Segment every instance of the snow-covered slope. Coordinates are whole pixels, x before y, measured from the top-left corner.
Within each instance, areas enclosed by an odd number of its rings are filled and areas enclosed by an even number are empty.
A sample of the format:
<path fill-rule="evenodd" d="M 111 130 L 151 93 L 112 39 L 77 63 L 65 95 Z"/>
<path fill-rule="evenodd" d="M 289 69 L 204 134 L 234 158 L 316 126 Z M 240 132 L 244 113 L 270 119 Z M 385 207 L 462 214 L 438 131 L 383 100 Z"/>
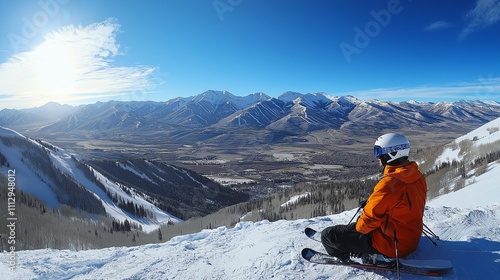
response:
<path fill-rule="evenodd" d="M 472 160 L 476 157 L 481 155 L 481 146 L 488 145 L 495 143 L 500 143 L 500 118 L 498 118 L 470 132 L 463 136 L 456 139 L 446 146 L 443 152 L 436 161 L 436 165 L 443 162 L 451 162 L 454 160 L 463 160 L 466 156 L 470 156 L 467 160 Z M 496 151 L 500 151 L 500 146 L 499 144 Z M 465 151 L 463 151 L 463 147 L 465 147 Z"/>
<path fill-rule="evenodd" d="M 470 178 L 469 180 L 470 184 L 466 187 L 457 191 L 435 198 L 426 204 L 430 206 L 444 206 L 462 208 L 466 208 L 483 207 L 495 204 L 500 202 L 500 188 L 499 184 L 500 178 L 500 164 L 496 163 L 488 165 L 488 172 L 479 176 Z"/>
<path fill-rule="evenodd" d="M 76 252 L 65 250 L 40 250 L 16 252 L 16 271 L 9 271 L 8 261 L 9 253 L 5 252 L 0 255 L 0 271 L 4 272 L 3 279 L 272 279 L 395 279 L 395 273 L 367 271 L 356 269 L 311 264 L 301 259 L 300 252 L 303 247 L 310 247 L 322 250 L 321 244 L 305 237 L 303 231 L 306 226 L 321 229 L 334 224 L 347 223 L 356 211 L 351 210 L 340 214 L 292 221 L 281 220 L 273 223 L 265 221 L 255 223 L 243 222 L 230 229 L 222 227 L 193 234 L 175 237 L 166 243 L 133 247 L 111 248 Z M 454 264 L 454 270 L 440 279 L 497 279 L 500 272 L 500 189 L 496 184 L 491 184 L 488 178 L 500 178 L 500 166 L 494 163 L 488 172 L 478 177 L 477 183 L 461 190 L 438 198 L 429 202 L 425 214 L 425 222 L 441 239 L 436 248 L 423 236 L 418 248 L 409 258 L 437 258 L 448 259 Z M 403 279 L 427 279 L 419 276 L 402 275 Z"/>
<path fill-rule="evenodd" d="M 500 117 L 456 139 L 444 147 L 443 151 L 437 158 L 434 165 L 437 166 L 443 163 L 464 162 L 466 165 L 471 163 L 478 158 L 485 156 L 485 153 L 500 153 Z M 498 161 L 486 165 L 486 174 L 476 176 L 475 170 L 469 171 L 465 179 L 466 188 L 460 190 L 437 198 L 430 202 L 429 205 L 445 205 L 455 207 L 469 207 L 490 205 L 499 201 L 499 197 L 498 192 L 495 187 L 490 188 L 489 186 L 498 186 L 498 182 L 500 178 L 500 166 Z"/>
<path fill-rule="evenodd" d="M 33 164 L 29 161 L 39 160 L 39 154 L 28 159 L 26 157 L 28 151 L 32 152 L 38 148 L 48 154 L 50 160 L 43 162 L 46 164 L 51 164 L 60 172 L 72 179 L 77 185 L 86 189 L 102 204 L 107 215 L 122 222 L 127 219 L 141 225 L 144 231 L 149 232 L 158 228 L 160 224 L 170 221 L 177 222 L 182 221 L 160 209 L 152 203 L 146 200 L 144 195 L 133 193 L 128 193 L 117 183 L 90 167 L 95 180 L 100 181 L 105 190 L 98 186 L 95 181 L 89 179 L 77 165 L 76 157 L 63 149 L 53 146 L 45 141 L 37 141 L 27 138 L 20 134 L 7 128 L 0 127 L 0 153 L 5 156 L 10 167 L 6 166 L 0 166 L 0 173 L 7 174 L 10 169 L 15 170 L 16 176 L 16 187 L 21 190 L 34 195 L 46 202 L 49 207 L 59 206 L 61 204 L 57 194 L 59 186 L 49 174 L 44 170 L 40 170 L 39 166 Z M 120 208 L 117 204 L 113 202 L 106 192 L 125 201 L 134 201 L 135 205 L 143 207 L 152 213 L 153 217 L 149 218 L 143 218 L 137 217 Z M 11 145 L 6 145 L 3 139 L 17 139 L 24 142 L 20 147 L 15 144 Z"/>
<path fill-rule="evenodd" d="M 23 190 L 40 198 L 47 203 L 50 208 L 59 204 L 56 195 L 50 186 L 47 184 L 46 179 L 39 175 L 33 170 L 29 168 L 12 168 L 16 175 L 16 184 Z M 4 155 L 9 161 L 9 166 L 25 166 L 21 152 L 19 149 L 13 149 L 7 146 L 0 140 L 0 153 Z M 6 128 L 0 127 L 0 137 L 23 138 L 23 136 L 12 130 Z M 4 167 L 0 166 L 0 171 L 3 175 L 8 174 L 9 167 L 5 166 Z"/>
<path fill-rule="evenodd" d="M 395 279 L 395 273 L 367 271 L 356 269 L 311 264 L 301 259 L 300 252 L 303 247 L 310 247 L 322 250 L 322 245 L 307 238 L 303 233 L 304 227 L 324 228 L 331 225 L 348 222 L 356 210 L 352 210 L 336 215 L 291 221 L 282 220 L 272 223 L 265 221 L 255 223 L 243 222 L 230 229 L 223 227 L 198 233 L 176 237 L 166 243 L 133 247 L 113 248 L 75 252 L 66 250 L 62 251 L 49 249 L 17 252 L 16 268 L 14 272 L 8 270 L 8 252 L 0 254 L 0 270 L 4 272 L 3 279 L 272 279 Z M 498 202 L 488 206 L 482 206 L 482 197 L 473 197 L 479 207 L 465 208 L 455 208 L 435 203 L 426 209 L 425 222 L 442 239 L 436 248 L 423 236 L 419 248 L 408 258 L 442 258 L 451 260 L 455 269 L 441 279 L 496 279 L 500 272 L 500 188 L 489 185 L 490 189 L 496 189 Z M 423 277 L 410 275 L 402 275 L 404 279 L 427 279 Z"/>
<path fill-rule="evenodd" d="M 175 237 L 166 243 L 133 247 L 111 248 L 76 252 L 65 250 L 40 250 L 16 252 L 15 261 L 16 271 L 10 271 L 8 262 L 11 257 L 7 251 L 0 254 L 0 269 L 3 273 L 2 278 L 9 279 L 272 279 L 394 279 L 397 274 L 389 272 L 376 272 L 350 268 L 311 264 L 301 258 L 300 252 L 303 247 L 310 247 L 322 250 L 321 244 L 305 237 L 303 231 L 306 226 L 321 229 L 336 224 L 347 223 L 355 213 L 354 209 L 339 214 L 300 220 L 269 222 L 240 222 L 233 228 L 222 227 L 193 234 Z M 486 172 L 474 178 L 474 183 L 460 190 L 429 201 L 424 216 L 425 222 L 441 239 L 435 247 L 426 237 L 422 237 L 418 249 L 407 257 L 422 259 L 431 258 L 450 259 L 455 269 L 440 279 L 497 279 L 500 274 L 500 189 L 497 182 L 500 177 L 500 163 L 494 162 L 489 164 Z M 434 278 L 410 275 L 402 275 L 402 279 L 436 279 Z"/>

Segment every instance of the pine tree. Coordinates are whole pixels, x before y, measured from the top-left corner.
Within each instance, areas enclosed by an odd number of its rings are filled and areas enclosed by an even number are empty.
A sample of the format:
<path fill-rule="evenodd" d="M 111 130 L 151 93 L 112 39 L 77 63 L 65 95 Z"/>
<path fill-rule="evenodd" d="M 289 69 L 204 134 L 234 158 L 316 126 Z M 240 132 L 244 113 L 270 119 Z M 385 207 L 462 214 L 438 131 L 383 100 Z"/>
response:
<path fill-rule="evenodd" d="M 160 227 L 158 230 L 158 240 L 161 241 L 162 239 L 162 235 Z"/>
<path fill-rule="evenodd" d="M 131 231 L 131 226 L 129 221 L 128 220 L 127 218 L 124 223 L 124 231 Z"/>

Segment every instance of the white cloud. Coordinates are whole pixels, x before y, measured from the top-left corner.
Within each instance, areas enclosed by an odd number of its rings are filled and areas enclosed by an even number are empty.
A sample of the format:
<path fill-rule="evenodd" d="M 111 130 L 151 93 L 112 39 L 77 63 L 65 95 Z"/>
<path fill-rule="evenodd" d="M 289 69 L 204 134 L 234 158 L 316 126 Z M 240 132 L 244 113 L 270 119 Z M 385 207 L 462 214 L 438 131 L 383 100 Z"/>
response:
<path fill-rule="evenodd" d="M 63 103 L 89 99 L 98 96 L 102 98 L 112 98 L 122 97 L 133 92 L 146 90 L 152 86 L 152 74 L 155 68 L 147 66 L 113 66 L 113 58 L 120 55 L 120 46 L 116 41 L 116 34 L 120 27 L 113 19 L 87 26 L 67 26 L 49 34 L 44 38 L 44 42 L 31 51 L 16 54 L 7 61 L 0 64 L 0 101 L 4 108 L 17 108 L 38 106 L 50 101 L 55 101 Z"/>
<path fill-rule="evenodd" d="M 424 28 L 424 31 L 432 31 L 446 29 L 452 26 L 451 25 L 451 24 L 447 22 L 443 21 L 438 21 L 431 24 Z"/>
<path fill-rule="evenodd" d="M 469 34 L 483 29 L 488 27 L 496 23 L 500 20 L 500 0 L 477 0 L 476 5 L 472 10 L 468 12 L 466 16 L 467 24 L 463 30 L 460 36 L 461 39 L 465 38 Z"/>
<path fill-rule="evenodd" d="M 472 82 L 464 82 L 450 85 L 436 86 L 424 86 L 409 88 L 382 88 L 350 92 L 345 92 L 339 95 L 351 95 L 361 99 L 395 100 L 413 100 L 422 101 L 445 100 L 452 101 L 461 99 L 464 100 L 493 100 L 500 101 L 500 77 L 489 77 L 487 78 L 480 78 L 476 81 Z"/>

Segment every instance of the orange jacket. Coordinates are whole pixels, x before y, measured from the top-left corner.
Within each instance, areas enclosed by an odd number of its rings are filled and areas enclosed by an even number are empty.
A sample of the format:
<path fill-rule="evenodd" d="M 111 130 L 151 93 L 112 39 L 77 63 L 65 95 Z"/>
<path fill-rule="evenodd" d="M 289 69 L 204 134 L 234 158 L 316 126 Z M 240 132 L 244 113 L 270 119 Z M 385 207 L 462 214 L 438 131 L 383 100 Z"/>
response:
<path fill-rule="evenodd" d="M 418 165 L 414 162 L 409 161 L 397 166 L 386 166 L 382 177 L 375 187 L 373 192 L 370 196 L 365 207 L 356 224 L 356 230 L 361 233 L 366 234 L 371 233 L 372 242 L 372 246 L 381 253 L 389 257 L 395 257 L 394 231 L 396 231 L 398 242 L 398 253 L 401 258 L 416 250 L 421 236 L 423 225 L 423 215 L 426 199 L 427 187 L 425 178 L 418 169 Z"/>

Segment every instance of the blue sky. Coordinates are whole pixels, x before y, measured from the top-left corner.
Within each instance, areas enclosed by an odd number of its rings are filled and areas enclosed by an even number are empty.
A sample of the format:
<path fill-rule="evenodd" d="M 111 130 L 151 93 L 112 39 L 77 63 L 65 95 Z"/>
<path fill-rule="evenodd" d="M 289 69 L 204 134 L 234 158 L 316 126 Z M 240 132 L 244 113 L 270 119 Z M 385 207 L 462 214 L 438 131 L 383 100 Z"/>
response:
<path fill-rule="evenodd" d="M 176 0 L 154 1 L 108 0 L 104 1 L 62 0 L 1 0 L 0 8 L 0 108 L 22 108 L 40 106 L 50 101 L 75 105 L 110 100 L 147 100 L 164 101 L 177 97 L 193 96 L 208 90 L 226 90 L 240 97 L 261 91 L 275 98 L 286 91 L 306 93 L 324 92 L 330 95 L 352 95 L 360 99 L 436 101 L 475 100 L 500 100 L 500 0 L 443 1 L 389 0 L 378 1 L 360 0 Z"/>

